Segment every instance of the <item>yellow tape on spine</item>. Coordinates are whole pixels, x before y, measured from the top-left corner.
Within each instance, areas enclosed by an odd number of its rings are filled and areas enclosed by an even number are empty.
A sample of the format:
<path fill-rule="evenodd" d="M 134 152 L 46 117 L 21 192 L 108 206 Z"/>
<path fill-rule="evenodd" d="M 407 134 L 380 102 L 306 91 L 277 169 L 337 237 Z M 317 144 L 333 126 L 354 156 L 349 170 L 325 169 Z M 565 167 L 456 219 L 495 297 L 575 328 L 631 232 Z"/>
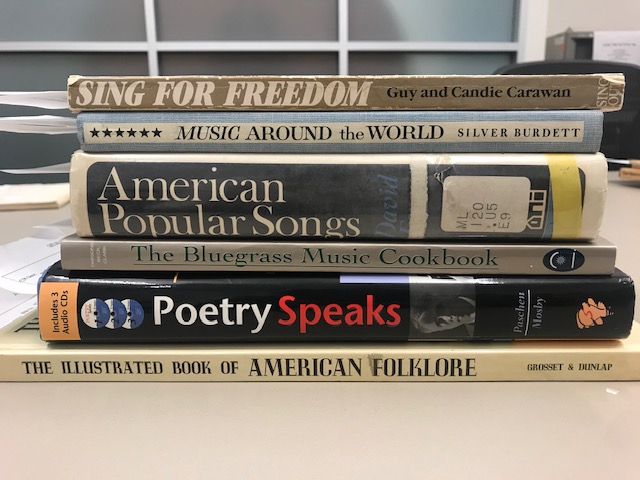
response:
<path fill-rule="evenodd" d="M 553 239 L 565 239 L 580 238 L 582 229 L 582 189 L 577 161 L 574 155 L 554 154 L 547 156 L 550 174 L 553 208 Z"/>

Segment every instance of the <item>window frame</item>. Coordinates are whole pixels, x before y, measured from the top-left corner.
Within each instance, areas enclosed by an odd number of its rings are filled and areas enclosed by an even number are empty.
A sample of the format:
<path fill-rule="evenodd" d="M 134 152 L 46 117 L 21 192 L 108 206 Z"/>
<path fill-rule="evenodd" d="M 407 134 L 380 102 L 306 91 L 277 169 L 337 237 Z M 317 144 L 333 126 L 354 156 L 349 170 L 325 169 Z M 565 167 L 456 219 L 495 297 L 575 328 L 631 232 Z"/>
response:
<path fill-rule="evenodd" d="M 166 52 L 241 52 L 258 53 L 292 52 L 337 53 L 338 75 L 349 75 L 349 53 L 354 52 L 440 53 L 445 52 L 509 53 L 514 55 L 514 61 L 519 63 L 544 59 L 548 9 L 549 0 L 516 0 L 516 15 L 514 28 L 515 40 L 508 42 L 435 42 L 409 41 L 349 41 L 349 0 L 338 0 L 338 39 L 333 41 L 162 41 L 157 39 L 155 0 L 143 0 L 146 41 L 102 42 L 80 41 L 59 41 L 55 42 L 37 41 L 0 42 L 0 52 L 55 52 L 74 53 L 78 52 L 111 53 L 145 53 L 147 58 L 148 75 L 159 75 L 159 56 Z"/>

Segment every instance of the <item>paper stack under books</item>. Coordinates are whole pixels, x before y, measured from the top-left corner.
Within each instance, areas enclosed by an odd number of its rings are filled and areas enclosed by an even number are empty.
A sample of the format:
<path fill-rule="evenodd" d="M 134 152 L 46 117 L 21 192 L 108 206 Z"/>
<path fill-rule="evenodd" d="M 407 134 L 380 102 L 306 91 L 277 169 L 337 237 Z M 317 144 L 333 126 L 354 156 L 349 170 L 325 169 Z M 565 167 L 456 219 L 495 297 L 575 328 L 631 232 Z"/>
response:
<path fill-rule="evenodd" d="M 38 293 L 41 337 L 49 342 L 58 380 L 517 380 L 629 378 L 604 366 L 631 331 L 634 303 L 633 280 L 615 268 L 615 246 L 598 236 L 604 209 L 607 163 L 598 150 L 602 133 L 602 111 L 621 108 L 625 81 L 619 74 L 530 76 L 170 77 L 70 77 L 68 89 L 70 109 L 77 111 L 80 146 L 71 163 L 71 208 L 76 234 L 62 241 L 61 262 L 45 272 Z"/>

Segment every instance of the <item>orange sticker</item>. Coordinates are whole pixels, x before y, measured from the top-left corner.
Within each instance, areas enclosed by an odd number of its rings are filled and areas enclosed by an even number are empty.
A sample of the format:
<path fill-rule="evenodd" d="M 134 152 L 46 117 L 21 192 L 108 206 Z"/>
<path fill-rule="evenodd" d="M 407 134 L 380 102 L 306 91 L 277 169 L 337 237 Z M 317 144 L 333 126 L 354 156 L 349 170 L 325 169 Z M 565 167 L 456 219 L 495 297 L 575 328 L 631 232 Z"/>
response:
<path fill-rule="evenodd" d="M 54 341 L 59 341 L 80 340 L 77 310 L 77 301 L 78 283 L 72 282 L 42 282 L 40 286 L 38 300 L 38 312 L 41 335 L 43 340 Z"/>

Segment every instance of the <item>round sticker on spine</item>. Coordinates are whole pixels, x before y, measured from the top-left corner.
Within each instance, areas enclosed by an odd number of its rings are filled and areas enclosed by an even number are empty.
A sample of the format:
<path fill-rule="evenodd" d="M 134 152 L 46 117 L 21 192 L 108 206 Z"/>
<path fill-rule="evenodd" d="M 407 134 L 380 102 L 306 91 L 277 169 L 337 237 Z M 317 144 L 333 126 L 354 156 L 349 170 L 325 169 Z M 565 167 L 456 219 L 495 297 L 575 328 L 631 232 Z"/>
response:
<path fill-rule="evenodd" d="M 120 300 L 114 299 L 108 299 L 104 301 L 110 309 L 110 318 L 104 327 L 111 329 L 117 329 L 123 326 L 123 325 L 127 319 L 127 309 Z"/>
<path fill-rule="evenodd" d="M 585 258 L 583 254 L 577 250 L 568 248 L 561 248 L 550 251 L 543 257 L 543 264 L 549 269 L 554 271 L 565 272 L 577 270 L 579 268 L 584 264 Z"/>
<path fill-rule="evenodd" d="M 144 311 L 140 303 L 135 300 L 131 299 L 125 299 L 121 301 L 126 310 L 126 319 L 121 328 L 130 329 L 134 329 L 141 325 L 144 318 Z"/>
<path fill-rule="evenodd" d="M 97 298 L 93 298 L 86 301 L 81 307 L 80 314 L 83 321 L 86 325 L 92 328 L 103 328 L 109 321 L 111 317 L 111 308 L 102 300 Z"/>

